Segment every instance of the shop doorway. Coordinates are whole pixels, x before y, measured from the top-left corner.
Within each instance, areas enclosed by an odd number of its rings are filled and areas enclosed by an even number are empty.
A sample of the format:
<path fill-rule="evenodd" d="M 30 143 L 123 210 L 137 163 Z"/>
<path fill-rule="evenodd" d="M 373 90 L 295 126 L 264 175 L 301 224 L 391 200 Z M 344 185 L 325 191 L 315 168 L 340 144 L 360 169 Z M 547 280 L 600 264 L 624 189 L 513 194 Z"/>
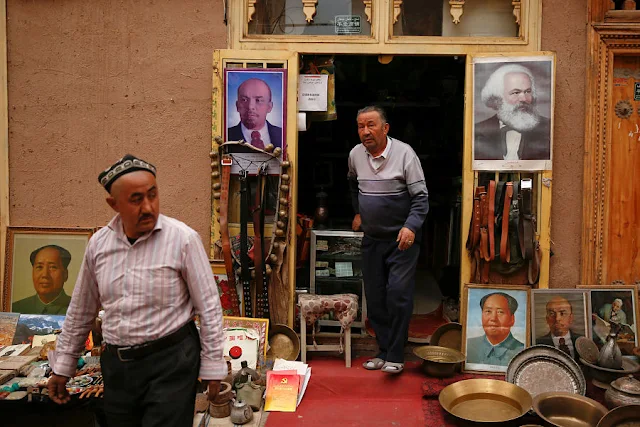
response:
<path fill-rule="evenodd" d="M 309 128 L 298 134 L 298 213 L 313 217 L 318 202 L 317 193 L 325 192 L 328 209 L 326 229 L 350 230 L 353 215 L 347 181 L 347 158 L 352 147 L 359 143 L 356 124 L 357 109 L 373 104 L 383 107 L 386 111 L 390 125 L 389 135 L 411 145 L 421 160 L 429 192 L 430 212 L 423 228 L 423 241 L 418 269 L 414 314 L 429 313 L 436 309 L 444 297 L 449 297 L 457 302 L 459 298 L 462 164 L 463 138 L 465 59 L 463 56 L 396 56 L 387 64 L 380 63 L 378 56 L 350 55 L 334 55 L 333 60 L 333 71 L 335 75 L 335 99 L 337 114 L 328 120 L 326 116 L 310 116 Z M 298 289 L 309 286 L 309 267 L 299 266 L 296 283 Z M 300 60 L 303 68 L 308 61 L 323 60 L 313 56 L 303 55 Z"/>

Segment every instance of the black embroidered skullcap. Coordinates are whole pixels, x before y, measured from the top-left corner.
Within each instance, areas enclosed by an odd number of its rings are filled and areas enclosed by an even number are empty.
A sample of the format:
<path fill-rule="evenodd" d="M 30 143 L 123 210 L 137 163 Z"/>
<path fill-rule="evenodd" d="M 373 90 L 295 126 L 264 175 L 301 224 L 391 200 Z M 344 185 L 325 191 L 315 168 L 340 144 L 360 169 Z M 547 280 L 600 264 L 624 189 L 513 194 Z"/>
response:
<path fill-rule="evenodd" d="M 156 176 L 156 167 L 149 163 L 132 155 L 127 154 L 99 175 L 98 179 L 101 185 L 109 192 L 113 183 L 120 177 L 128 173 L 141 170 L 149 172 Z"/>

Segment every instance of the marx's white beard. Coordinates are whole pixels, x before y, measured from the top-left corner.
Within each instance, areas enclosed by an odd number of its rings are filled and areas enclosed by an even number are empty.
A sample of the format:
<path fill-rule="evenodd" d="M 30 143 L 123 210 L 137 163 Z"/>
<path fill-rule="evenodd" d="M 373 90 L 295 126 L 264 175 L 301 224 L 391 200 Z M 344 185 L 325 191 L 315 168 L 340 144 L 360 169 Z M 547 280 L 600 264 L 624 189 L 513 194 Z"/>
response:
<path fill-rule="evenodd" d="M 513 105 L 502 101 L 500 108 L 497 113 L 498 118 L 506 125 L 519 132 L 525 132 L 534 129 L 540 122 L 540 117 L 534 105 L 525 103 L 521 103 Z"/>

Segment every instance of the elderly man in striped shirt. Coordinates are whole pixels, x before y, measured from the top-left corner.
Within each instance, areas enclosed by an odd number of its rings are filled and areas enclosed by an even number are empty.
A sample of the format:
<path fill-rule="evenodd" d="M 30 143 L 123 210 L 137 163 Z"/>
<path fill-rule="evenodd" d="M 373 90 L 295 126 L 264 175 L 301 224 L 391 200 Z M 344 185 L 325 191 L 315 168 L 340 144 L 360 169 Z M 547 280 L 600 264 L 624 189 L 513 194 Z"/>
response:
<path fill-rule="evenodd" d="M 99 176 L 99 181 L 108 192 L 107 202 L 117 214 L 106 227 L 102 228 L 90 239 L 75 287 L 63 330 L 57 341 L 57 349 L 49 355 L 53 372 L 48 385 L 50 396 L 57 403 L 69 402 L 69 395 L 65 387 L 67 380 L 75 374 L 77 361 L 99 308 L 104 310 L 102 330 L 106 346 L 101 358 L 104 386 L 104 408 L 108 424 L 115 426 L 192 426 L 197 378 L 209 382 L 209 399 L 213 400 L 218 393 L 220 380 L 228 374 L 223 355 L 222 313 L 219 298 L 207 255 L 199 235 L 184 223 L 159 213 L 159 197 L 155 166 L 128 154 Z M 196 329 L 193 320 L 195 313 L 200 317 L 200 334 Z"/>

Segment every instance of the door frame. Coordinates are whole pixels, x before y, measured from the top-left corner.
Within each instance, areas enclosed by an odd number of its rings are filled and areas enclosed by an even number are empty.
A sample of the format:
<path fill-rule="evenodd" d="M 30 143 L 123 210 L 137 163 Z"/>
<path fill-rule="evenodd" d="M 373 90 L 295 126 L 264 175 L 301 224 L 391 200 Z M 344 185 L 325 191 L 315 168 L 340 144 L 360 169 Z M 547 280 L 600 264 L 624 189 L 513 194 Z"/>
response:
<path fill-rule="evenodd" d="M 616 279 L 608 277 L 606 269 L 609 211 L 607 193 L 611 185 L 611 179 L 613 172 L 610 167 L 612 135 L 610 115 L 612 104 L 613 64 L 615 55 L 640 55 L 640 28 L 627 24 L 606 24 L 593 24 L 589 29 L 590 65 L 587 71 L 586 127 L 585 134 L 585 148 L 583 182 L 583 226 L 581 256 L 581 284 L 590 286 L 607 284 Z"/>

